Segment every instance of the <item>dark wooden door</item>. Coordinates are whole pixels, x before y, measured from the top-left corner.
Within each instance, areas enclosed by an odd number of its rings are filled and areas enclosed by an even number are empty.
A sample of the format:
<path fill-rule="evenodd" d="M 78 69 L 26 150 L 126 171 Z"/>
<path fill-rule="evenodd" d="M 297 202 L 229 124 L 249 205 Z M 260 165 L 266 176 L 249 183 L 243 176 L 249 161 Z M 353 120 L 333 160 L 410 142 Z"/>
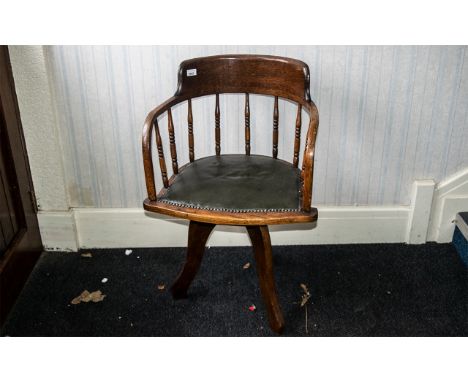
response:
<path fill-rule="evenodd" d="M 37 260 L 42 250 L 42 245 L 38 226 L 37 213 L 29 166 L 16 97 L 8 50 L 7 46 L 0 46 L 0 324 L 2 324 Z"/>

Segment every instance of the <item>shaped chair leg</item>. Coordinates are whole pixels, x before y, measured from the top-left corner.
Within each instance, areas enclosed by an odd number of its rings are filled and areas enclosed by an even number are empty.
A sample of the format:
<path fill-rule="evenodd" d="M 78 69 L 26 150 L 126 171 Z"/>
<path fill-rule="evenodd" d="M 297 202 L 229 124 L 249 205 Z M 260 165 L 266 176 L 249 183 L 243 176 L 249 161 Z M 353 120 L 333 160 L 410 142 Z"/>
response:
<path fill-rule="evenodd" d="M 246 226 L 249 235 L 252 242 L 255 255 L 257 274 L 259 279 L 260 287 L 264 302 L 266 307 L 271 329 L 277 333 L 281 333 L 284 327 L 284 320 L 279 303 L 276 290 L 273 271 L 272 250 L 268 226 Z"/>
<path fill-rule="evenodd" d="M 199 270 L 205 249 L 205 245 L 211 232 L 215 226 L 214 224 L 203 223 L 192 221 L 190 221 L 189 228 L 187 254 L 186 261 L 176 280 L 170 289 L 174 299 L 185 298 L 187 295 L 187 291 L 191 283 Z"/>

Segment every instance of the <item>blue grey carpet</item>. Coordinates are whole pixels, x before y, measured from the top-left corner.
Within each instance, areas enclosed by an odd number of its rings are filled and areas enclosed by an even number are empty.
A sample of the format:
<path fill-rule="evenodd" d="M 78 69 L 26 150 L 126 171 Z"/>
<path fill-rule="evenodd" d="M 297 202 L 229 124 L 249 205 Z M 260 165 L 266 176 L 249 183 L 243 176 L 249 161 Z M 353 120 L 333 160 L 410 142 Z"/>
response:
<path fill-rule="evenodd" d="M 123 249 L 82 251 L 92 253 L 92 258 L 85 258 L 76 253 L 43 253 L 2 330 L 2 335 L 15 336 L 266 336 L 275 335 L 270 331 L 259 291 L 251 247 L 208 248 L 201 269 L 191 288 L 187 300 L 173 301 L 168 289 L 185 259 L 185 249 L 179 248 L 134 249 L 132 255 L 126 256 Z M 286 324 L 284 336 L 468 336 L 468 276 L 466 268 L 452 245 L 429 244 L 414 246 L 399 244 L 371 245 L 281 246 L 273 248 L 277 286 Z M 74 305 L 69 302 L 85 289 L 89 291 L 100 290 L 107 296 L 102 302 L 91 302 Z M 303 283 L 309 288 L 311 297 L 306 305 L 308 316 L 308 334 L 305 325 L 305 308 L 298 303 L 303 293 L 299 283 Z M 252 312 L 247 308 L 253 304 L 258 308 Z M 249 261 L 252 266 L 243 270 L 243 265 Z M 158 284 L 165 284 L 165 290 L 158 290 Z"/>

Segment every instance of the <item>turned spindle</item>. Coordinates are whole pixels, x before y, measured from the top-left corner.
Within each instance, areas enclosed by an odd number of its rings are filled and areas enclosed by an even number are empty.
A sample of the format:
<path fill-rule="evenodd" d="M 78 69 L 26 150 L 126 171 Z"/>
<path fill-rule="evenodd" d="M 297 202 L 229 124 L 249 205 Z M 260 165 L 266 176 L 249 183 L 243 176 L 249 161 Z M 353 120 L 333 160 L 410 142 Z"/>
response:
<path fill-rule="evenodd" d="M 301 119 L 302 107 L 299 103 L 297 112 L 295 130 L 294 154 L 293 161 L 293 165 L 298 168 L 299 156 L 300 145 L 301 131 L 301 127 L 302 121 Z"/>
<path fill-rule="evenodd" d="M 170 149 L 172 161 L 172 165 L 173 171 L 174 174 L 178 174 L 178 170 L 177 153 L 175 140 L 174 129 L 172 114 L 171 110 L 169 107 L 167 114 L 168 112 L 168 128 L 170 145 Z"/>
<path fill-rule="evenodd" d="M 192 104 L 191 99 L 188 99 L 188 118 L 187 116 L 188 124 L 188 132 L 189 152 L 189 158 L 190 162 L 194 162 L 194 144 L 193 125 Z"/>
<path fill-rule="evenodd" d="M 278 105 L 278 96 L 275 96 L 274 106 L 273 121 L 273 158 L 277 158 L 278 152 L 278 120 L 279 116 Z"/>

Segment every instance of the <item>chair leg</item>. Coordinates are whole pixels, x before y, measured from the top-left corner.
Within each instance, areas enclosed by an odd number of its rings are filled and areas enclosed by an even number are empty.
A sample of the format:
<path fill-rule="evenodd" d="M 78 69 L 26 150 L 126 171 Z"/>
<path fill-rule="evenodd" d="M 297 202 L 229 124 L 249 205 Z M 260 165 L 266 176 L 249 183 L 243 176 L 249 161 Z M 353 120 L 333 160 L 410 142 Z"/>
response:
<path fill-rule="evenodd" d="M 214 224 L 196 222 L 194 221 L 190 221 L 189 228 L 187 254 L 186 261 L 182 269 L 170 289 L 174 299 L 185 298 L 187 295 L 187 291 L 191 283 L 199 270 L 205 249 L 205 245 L 211 232 L 215 226 Z"/>
<path fill-rule="evenodd" d="M 268 226 L 246 226 L 249 235 L 252 242 L 255 255 L 257 274 L 259 279 L 260 287 L 264 302 L 266 307 L 271 329 L 277 333 L 281 333 L 284 327 L 284 320 L 279 303 L 276 290 L 273 271 L 272 250 Z"/>

